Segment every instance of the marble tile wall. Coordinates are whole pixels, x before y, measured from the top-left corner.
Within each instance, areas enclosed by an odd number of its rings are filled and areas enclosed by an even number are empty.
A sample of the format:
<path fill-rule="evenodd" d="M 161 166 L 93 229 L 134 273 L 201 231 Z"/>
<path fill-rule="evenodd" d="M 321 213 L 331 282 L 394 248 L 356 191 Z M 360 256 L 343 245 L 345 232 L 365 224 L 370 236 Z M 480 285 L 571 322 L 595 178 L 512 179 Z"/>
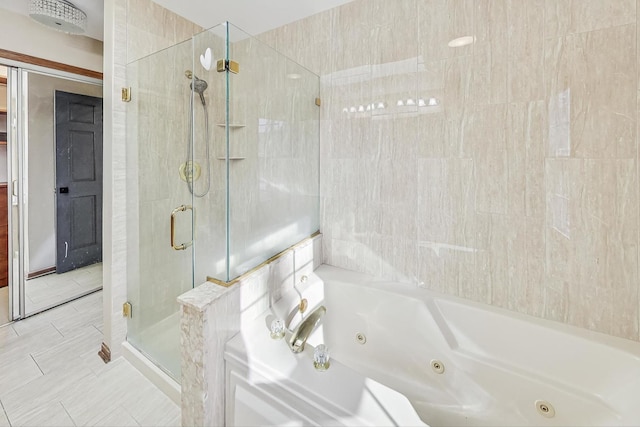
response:
<path fill-rule="evenodd" d="M 321 76 L 322 107 L 321 130 L 321 229 L 324 235 L 324 260 L 329 264 L 419 284 L 435 290 L 633 340 L 639 340 L 639 254 L 638 97 L 637 0 L 358 0 L 263 34 L 258 37 Z M 473 44 L 450 48 L 450 40 L 471 35 Z"/>

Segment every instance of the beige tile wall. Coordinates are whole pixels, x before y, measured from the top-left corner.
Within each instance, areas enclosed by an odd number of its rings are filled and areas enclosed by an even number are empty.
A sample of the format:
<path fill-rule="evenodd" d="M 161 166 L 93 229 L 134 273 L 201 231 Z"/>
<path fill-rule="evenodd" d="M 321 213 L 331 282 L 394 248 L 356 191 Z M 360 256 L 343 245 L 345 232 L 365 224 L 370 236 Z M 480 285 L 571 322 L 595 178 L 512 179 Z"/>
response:
<path fill-rule="evenodd" d="M 639 339 L 638 251 L 639 231 L 637 108 L 638 91 L 637 0 L 358 0 L 261 35 L 261 39 L 322 76 L 322 160 L 321 164 L 322 226 L 326 263 L 396 279 L 421 283 L 432 289 L 521 312 L 635 340 Z M 472 46 L 449 48 L 448 41 L 466 35 L 476 37 Z M 420 105 L 418 100 L 436 99 L 437 105 Z"/>

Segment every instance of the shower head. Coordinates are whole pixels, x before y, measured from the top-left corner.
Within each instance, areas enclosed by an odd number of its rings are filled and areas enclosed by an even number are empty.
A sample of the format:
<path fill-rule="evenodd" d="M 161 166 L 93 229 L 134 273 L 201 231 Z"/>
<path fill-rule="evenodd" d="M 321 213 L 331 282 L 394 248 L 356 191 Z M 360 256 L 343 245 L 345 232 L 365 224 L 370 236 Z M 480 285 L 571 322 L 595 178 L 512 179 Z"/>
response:
<path fill-rule="evenodd" d="M 208 88 L 208 83 L 204 80 L 200 79 L 194 74 L 193 74 L 191 70 L 186 70 L 185 75 L 187 78 L 192 80 L 190 87 L 191 89 L 199 94 L 203 106 L 206 104 L 203 92 Z"/>

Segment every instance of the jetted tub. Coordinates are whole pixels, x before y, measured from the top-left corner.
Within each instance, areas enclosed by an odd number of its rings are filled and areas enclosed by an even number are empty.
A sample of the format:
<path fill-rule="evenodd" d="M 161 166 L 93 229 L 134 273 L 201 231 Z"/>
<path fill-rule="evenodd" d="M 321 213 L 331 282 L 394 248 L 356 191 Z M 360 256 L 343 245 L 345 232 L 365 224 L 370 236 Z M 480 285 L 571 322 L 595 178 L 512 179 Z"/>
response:
<path fill-rule="evenodd" d="M 228 425 L 419 425 L 442 426 L 477 425 L 617 425 L 640 425 L 640 344 L 431 292 L 411 285 L 376 281 L 365 275 L 324 265 L 316 270 L 302 292 L 310 304 L 307 314 L 320 304 L 327 308 L 321 326 L 311 336 L 303 353 L 293 354 L 284 340 L 271 340 L 268 327 L 274 316 L 285 318 L 297 301 L 296 293 L 289 293 L 227 344 L 225 355 L 227 370 L 226 416 Z M 331 365 L 325 373 L 313 369 L 313 347 L 321 343 L 327 345 L 331 353 Z"/>

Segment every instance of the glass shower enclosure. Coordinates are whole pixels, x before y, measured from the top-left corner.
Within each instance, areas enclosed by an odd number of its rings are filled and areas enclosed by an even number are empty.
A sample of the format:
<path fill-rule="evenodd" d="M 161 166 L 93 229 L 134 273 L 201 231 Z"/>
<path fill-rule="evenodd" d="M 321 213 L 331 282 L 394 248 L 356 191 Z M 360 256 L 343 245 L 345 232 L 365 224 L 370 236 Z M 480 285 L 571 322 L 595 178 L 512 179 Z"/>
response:
<path fill-rule="evenodd" d="M 180 334 L 178 296 L 206 280 L 225 285 L 283 250 L 318 231 L 319 225 L 319 77 L 228 22 L 201 33 L 186 41 L 131 63 L 127 67 L 127 80 L 131 90 L 131 101 L 126 104 L 127 126 L 127 298 L 132 312 L 127 324 L 127 341 L 176 380 L 180 380 Z"/>

